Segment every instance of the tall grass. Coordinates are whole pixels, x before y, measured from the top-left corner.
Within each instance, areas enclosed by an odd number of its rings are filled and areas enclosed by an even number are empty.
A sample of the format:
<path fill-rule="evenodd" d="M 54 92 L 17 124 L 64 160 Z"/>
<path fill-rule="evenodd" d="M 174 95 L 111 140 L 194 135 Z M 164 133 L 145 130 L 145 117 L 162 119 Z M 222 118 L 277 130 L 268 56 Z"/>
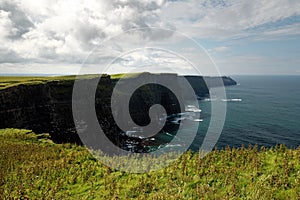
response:
<path fill-rule="evenodd" d="M 205 158 L 200 158 L 198 153 L 187 152 L 176 161 L 168 167 L 157 171 L 145 174 L 134 174 L 117 171 L 105 166 L 98 161 L 83 147 L 67 144 L 55 144 L 50 141 L 47 134 L 37 135 L 27 130 L 5 129 L 0 131 L 0 199 L 300 199 L 300 148 L 292 150 L 281 145 L 268 149 L 255 146 L 243 147 L 239 149 L 231 148 L 211 151 Z"/>

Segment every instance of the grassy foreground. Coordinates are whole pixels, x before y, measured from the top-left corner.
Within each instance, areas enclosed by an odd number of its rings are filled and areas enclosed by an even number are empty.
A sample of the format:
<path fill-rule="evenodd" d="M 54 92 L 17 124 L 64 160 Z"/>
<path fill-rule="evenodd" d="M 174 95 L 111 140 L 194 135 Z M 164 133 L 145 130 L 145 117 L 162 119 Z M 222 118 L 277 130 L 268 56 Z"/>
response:
<path fill-rule="evenodd" d="M 92 157 L 85 148 L 69 144 L 53 144 L 47 134 L 37 135 L 28 130 L 5 129 L 0 131 L 0 199 L 262 199 L 300 199 L 300 147 L 294 151 L 282 146 L 269 149 L 253 147 L 238 149 L 215 150 L 202 159 L 195 153 L 188 152 L 170 166 L 161 170 L 145 174 L 132 174 L 113 170 L 105 166 Z"/>

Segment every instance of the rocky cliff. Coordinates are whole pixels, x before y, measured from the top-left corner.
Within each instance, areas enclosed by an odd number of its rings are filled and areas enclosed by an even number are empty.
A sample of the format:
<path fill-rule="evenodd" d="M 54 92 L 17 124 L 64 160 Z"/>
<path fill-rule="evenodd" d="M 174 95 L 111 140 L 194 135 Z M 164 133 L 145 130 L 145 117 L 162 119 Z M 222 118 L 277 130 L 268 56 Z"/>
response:
<path fill-rule="evenodd" d="M 50 133 L 52 140 L 59 143 L 67 142 L 80 143 L 80 140 L 76 133 L 72 112 L 72 96 L 74 80 L 60 80 L 58 81 L 49 81 L 45 83 L 37 84 L 22 84 L 0 90 L 0 128 L 23 128 L 30 129 L 38 133 L 45 132 Z M 130 100 L 130 113 L 134 121 L 141 126 L 149 124 L 150 119 L 148 113 L 149 108 L 155 104 L 161 104 L 166 110 L 168 115 L 179 112 L 178 102 L 178 98 L 185 98 L 184 91 L 182 97 L 177 97 L 165 87 L 154 84 L 147 84 L 135 91 Z M 116 83 L 120 80 L 111 78 L 107 75 L 102 77 L 98 84 L 97 91 L 95 95 L 95 106 L 99 123 L 108 136 L 113 140 L 119 136 L 120 130 L 115 123 L 111 111 L 111 95 Z M 199 97 L 207 96 L 209 91 L 202 77 L 198 76 L 186 76 L 186 78 L 193 88 L 195 92 Z M 164 75 L 174 80 L 174 84 L 180 88 L 180 80 L 182 77 L 174 75 Z M 228 77 L 223 77 L 224 85 L 236 85 L 235 81 Z M 124 85 L 135 81 L 135 78 L 122 79 Z M 97 81 L 96 79 L 85 79 L 87 86 L 90 82 Z M 159 75 L 148 74 L 148 76 L 163 76 Z"/>

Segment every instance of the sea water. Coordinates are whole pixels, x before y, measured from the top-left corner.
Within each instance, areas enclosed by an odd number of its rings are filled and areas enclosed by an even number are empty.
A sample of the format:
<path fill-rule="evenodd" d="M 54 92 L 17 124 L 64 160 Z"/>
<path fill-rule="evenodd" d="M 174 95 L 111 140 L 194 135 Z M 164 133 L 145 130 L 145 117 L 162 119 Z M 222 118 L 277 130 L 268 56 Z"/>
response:
<path fill-rule="evenodd" d="M 226 102 L 227 106 L 226 120 L 220 137 L 215 146 L 218 148 L 223 148 L 227 146 L 235 147 L 239 147 L 243 144 L 247 146 L 249 144 L 269 147 L 278 144 L 285 144 L 286 146 L 295 148 L 300 145 L 300 76 L 232 76 L 238 83 L 238 85 L 226 87 L 226 92 L 227 98 L 219 100 Z M 199 126 L 198 133 L 191 147 L 192 150 L 197 150 L 201 145 L 209 124 L 211 115 L 211 104 L 219 99 L 212 99 L 214 98 L 198 102 L 201 110 L 201 116 L 203 119 Z"/>

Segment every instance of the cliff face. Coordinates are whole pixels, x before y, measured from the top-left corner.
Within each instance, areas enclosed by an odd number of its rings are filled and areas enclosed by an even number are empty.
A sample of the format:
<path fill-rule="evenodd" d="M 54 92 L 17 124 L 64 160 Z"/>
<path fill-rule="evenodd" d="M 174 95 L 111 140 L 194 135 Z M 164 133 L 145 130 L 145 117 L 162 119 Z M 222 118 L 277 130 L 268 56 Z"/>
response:
<path fill-rule="evenodd" d="M 50 133 L 52 140 L 59 143 L 65 142 L 80 143 L 80 140 L 76 133 L 72 112 L 72 96 L 74 80 L 61 80 L 59 81 L 53 81 L 41 84 L 29 85 L 20 85 L 0 90 L 0 128 L 23 128 L 30 129 L 38 133 L 45 132 Z M 153 84 L 148 84 L 135 91 L 130 100 L 130 112 L 133 119 L 138 125 L 147 125 L 150 120 L 148 113 L 149 108 L 155 104 L 160 104 L 164 106 L 168 114 L 179 113 L 178 101 L 174 95 L 167 88 Z M 98 120 L 102 128 L 112 140 L 118 135 L 120 131 L 115 123 L 111 111 L 110 102 L 111 95 L 115 85 L 118 80 L 107 76 L 102 78 L 95 96 L 96 109 Z M 186 77 L 189 83 L 191 84 L 197 95 L 202 96 L 208 95 L 208 90 L 201 77 Z M 225 85 L 232 85 L 237 84 L 231 79 L 227 77 L 223 78 Z M 179 77 L 172 75 L 172 79 L 175 85 L 179 83 Z M 124 80 L 123 84 L 129 84 L 135 79 L 129 79 Z M 88 84 L 89 80 L 83 80 Z M 150 75 L 153 76 L 161 76 L 159 75 Z M 183 96 L 186 94 L 183 92 Z"/>
<path fill-rule="evenodd" d="M 53 140 L 57 142 L 69 141 L 73 142 L 77 140 L 75 134 L 71 132 L 65 135 L 63 139 L 60 139 L 59 135 L 62 130 L 65 131 L 74 126 L 71 109 L 72 87 L 74 81 L 66 81 L 58 82 L 54 81 L 46 84 L 28 85 L 21 85 L 5 89 L 0 91 L 0 114 L 1 128 L 24 128 L 33 130 L 37 132 L 49 132 L 51 135 Z"/>

